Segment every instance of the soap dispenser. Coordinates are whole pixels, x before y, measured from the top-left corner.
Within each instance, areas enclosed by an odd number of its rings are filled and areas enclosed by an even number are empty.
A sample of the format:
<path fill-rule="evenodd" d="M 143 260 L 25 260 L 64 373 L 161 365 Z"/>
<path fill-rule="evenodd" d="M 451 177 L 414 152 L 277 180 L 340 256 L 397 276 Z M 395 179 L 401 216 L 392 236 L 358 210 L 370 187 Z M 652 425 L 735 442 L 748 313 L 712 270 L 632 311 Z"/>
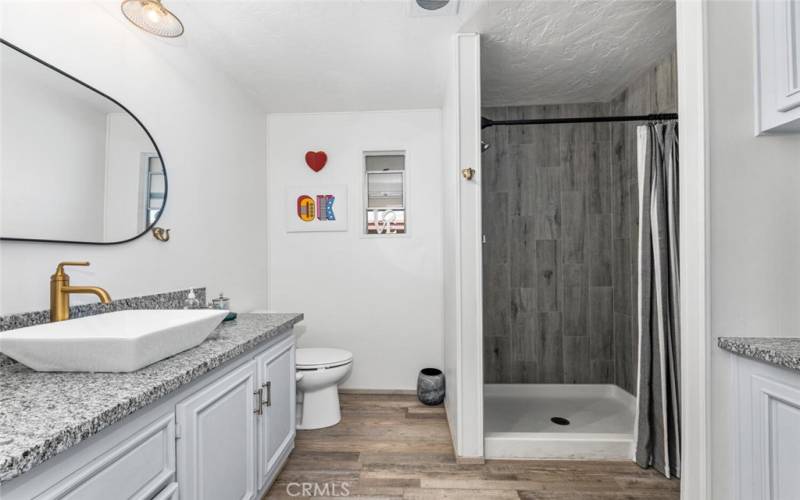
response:
<path fill-rule="evenodd" d="M 197 299 L 193 289 L 190 289 L 184 302 L 184 309 L 196 309 L 200 308 L 200 301 Z"/>

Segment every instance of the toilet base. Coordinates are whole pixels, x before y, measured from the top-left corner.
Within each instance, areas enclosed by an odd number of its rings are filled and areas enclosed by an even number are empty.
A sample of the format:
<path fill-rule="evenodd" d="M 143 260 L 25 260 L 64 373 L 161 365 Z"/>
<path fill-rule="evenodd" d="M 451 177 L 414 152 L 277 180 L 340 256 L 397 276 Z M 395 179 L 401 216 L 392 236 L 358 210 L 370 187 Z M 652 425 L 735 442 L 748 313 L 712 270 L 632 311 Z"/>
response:
<path fill-rule="evenodd" d="M 302 407 L 298 413 L 300 416 L 297 428 L 299 430 L 306 430 L 319 429 L 332 426 L 338 424 L 341 419 L 341 415 L 338 391 L 338 386 L 335 384 L 325 388 L 314 391 L 304 392 L 302 398 Z"/>

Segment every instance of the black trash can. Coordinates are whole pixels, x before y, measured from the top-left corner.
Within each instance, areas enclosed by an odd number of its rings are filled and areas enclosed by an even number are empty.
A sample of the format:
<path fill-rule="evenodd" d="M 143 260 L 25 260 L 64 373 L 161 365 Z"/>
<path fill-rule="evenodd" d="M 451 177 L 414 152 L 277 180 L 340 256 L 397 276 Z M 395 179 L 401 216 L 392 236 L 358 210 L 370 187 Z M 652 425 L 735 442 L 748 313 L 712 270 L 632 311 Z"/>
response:
<path fill-rule="evenodd" d="M 419 401 L 426 405 L 433 406 L 441 404 L 444 400 L 445 396 L 445 378 L 441 370 L 433 368 L 423 368 L 418 375 L 417 390 L 417 394 Z"/>

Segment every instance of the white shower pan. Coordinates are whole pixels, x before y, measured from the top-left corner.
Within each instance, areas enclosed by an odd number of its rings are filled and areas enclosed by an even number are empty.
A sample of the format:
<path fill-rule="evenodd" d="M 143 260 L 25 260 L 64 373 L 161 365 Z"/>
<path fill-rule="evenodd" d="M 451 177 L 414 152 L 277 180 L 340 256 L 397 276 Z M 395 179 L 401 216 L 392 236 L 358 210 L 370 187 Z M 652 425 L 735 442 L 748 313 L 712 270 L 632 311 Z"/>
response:
<path fill-rule="evenodd" d="M 485 456 L 489 459 L 631 459 L 634 451 L 633 436 L 635 413 L 635 397 L 613 384 L 486 384 L 484 388 L 484 418 Z M 556 424 L 552 419 L 566 419 L 569 423 L 565 425 Z"/>

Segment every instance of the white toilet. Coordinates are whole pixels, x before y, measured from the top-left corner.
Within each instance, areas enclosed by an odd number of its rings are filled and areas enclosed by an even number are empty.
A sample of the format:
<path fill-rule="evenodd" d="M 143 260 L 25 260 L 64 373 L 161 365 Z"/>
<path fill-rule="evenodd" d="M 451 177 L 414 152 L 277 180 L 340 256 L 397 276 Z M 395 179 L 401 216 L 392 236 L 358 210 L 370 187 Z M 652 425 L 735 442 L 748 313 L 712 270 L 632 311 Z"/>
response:
<path fill-rule="evenodd" d="M 332 348 L 297 348 L 296 353 L 297 384 L 298 398 L 298 422 L 297 429 L 303 430 L 318 429 L 335 425 L 340 421 L 341 416 L 338 392 L 338 384 L 345 379 L 352 369 L 353 354 L 345 350 Z"/>

